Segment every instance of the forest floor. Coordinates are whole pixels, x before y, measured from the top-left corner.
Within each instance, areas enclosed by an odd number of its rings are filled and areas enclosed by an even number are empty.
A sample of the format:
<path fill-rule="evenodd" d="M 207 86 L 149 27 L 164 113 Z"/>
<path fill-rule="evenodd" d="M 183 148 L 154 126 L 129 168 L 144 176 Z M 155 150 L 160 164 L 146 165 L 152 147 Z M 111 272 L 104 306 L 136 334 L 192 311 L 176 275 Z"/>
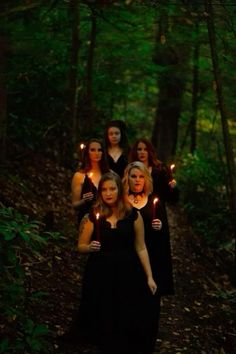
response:
<path fill-rule="evenodd" d="M 79 305 L 81 290 L 81 281 L 86 257 L 78 255 L 76 250 L 77 234 L 75 224 L 75 218 L 70 203 L 70 184 L 73 172 L 61 167 L 51 161 L 24 151 L 20 152 L 17 149 L 14 153 L 14 159 L 10 159 L 3 170 L 0 179 L 0 199 L 2 206 L 13 207 L 35 219 L 43 221 L 46 225 L 47 230 L 60 232 L 62 236 L 59 240 L 50 241 L 43 253 L 32 262 L 25 262 L 25 268 L 30 289 L 44 292 L 45 296 L 38 306 L 29 304 L 28 312 L 38 322 L 46 324 L 50 330 L 48 353 L 78 353 L 97 354 L 96 348 L 78 348 L 75 344 L 62 347 L 58 344 L 57 337 L 67 331 Z M 224 260 L 217 250 L 209 248 L 200 241 L 200 236 L 194 234 L 189 224 L 181 205 L 167 205 L 170 229 L 176 292 L 174 296 L 163 297 L 161 315 L 159 336 L 157 340 L 155 353 L 168 354 L 236 354 L 236 310 L 235 305 L 236 289 L 232 287 L 224 266 Z"/>

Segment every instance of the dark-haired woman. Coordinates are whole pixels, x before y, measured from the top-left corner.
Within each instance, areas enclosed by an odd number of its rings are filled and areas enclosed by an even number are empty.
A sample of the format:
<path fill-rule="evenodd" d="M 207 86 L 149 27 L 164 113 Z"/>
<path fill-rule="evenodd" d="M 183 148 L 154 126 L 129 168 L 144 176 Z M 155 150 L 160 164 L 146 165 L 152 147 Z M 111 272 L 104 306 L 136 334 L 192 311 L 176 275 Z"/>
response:
<path fill-rule="evenodd" d="M 85 147 L 83 155 L 83 159 L 81 168 L 75 173 L 72 179 L 71 187 L 72 195 L 72 204 L 77 213 L 78 224 L 79 224 L 84 215 L 89 212 L 92 205 L 96 198 L 98 185 L 102 175 L 103 174 L 109 171 L 109 167 L 107 161 L 104 149 L 101 141 L 97 139 L 92 139 L 88 141 Z"/>
<path fill-rule="evenodd" d="M 126 127 L 125 123 L 121 120 L 113 120 L 108 123 L 106 127 L 105 134 L 105 142 L 108 160 L 108 162 L 110 169 L 117 173 L 122 179 L 124 170 L 127 165 L 128 161 L 128 141 L 126 131 Z"/>

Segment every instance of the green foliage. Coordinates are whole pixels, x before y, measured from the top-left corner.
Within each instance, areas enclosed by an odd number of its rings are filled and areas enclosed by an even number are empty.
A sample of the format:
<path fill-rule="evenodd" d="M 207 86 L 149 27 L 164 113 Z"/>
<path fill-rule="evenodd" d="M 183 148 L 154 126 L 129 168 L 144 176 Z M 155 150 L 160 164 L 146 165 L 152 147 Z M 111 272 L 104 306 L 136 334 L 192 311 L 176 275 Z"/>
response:
<path fill-rule="evenodd" d="M 28 307 L 34 304 L 39 304 L 43 299 L 44 293 L 31 290 L 27 280 L 27 269 L 33 261 L 40 253 L 43 246 L 47 245 L 49 238 L 60 238 L 59 234 L 48 233 L 41 235 L 40 230 L 41 224 L 36 221 L 30 221 L 27 215 L 23 215 L 11 208 L 2 208 L 0 211 L 0 269 L 1 276 L 0 281 L 0 312 L 3 319 L 5 336 L 0 345 L 0 353 L 18 353 L 24 350 L 28 352 L 41 353 L 48 353 L 48 347 L 46 337 L 49 331 L 46 325 L 37 323 L 28 315 Z M 11 338 L 15 338 L 13 343 Z"/>
<path fill-rule="evenodd" d="M 200 152 L 193 155 L 189 154 L 183 158 L 178 174 L 178 180 L 180 185 L 182 201 L 195 230 L 204 237 L 204 239 L 212 245 L 221 244 L 225 241 L 226 237 L 231 235 L 232 231 L 232 222 L 230 212 L 227 203 L 227 194 L 225 185 L 226 179 L 225 166 L 215 160 Z"/>

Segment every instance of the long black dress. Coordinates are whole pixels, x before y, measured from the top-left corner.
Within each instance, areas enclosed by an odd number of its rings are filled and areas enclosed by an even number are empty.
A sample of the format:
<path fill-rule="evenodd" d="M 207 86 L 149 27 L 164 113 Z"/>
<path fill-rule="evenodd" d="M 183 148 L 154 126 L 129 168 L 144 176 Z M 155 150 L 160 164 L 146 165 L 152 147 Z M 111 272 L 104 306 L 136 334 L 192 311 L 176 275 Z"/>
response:
<path fill-rule="evenodd" d="M 147 345 L 146 347 L 148 350 L 144 353 L 151 353 L 154 349 L 158 331 L 160 311 L 160 304 L 161 296 L 174 294 L 174 288 L 172 266 L 171 250 L 168 225 L 165 210 L 160 200 L 157 202 L 155 210 L 155 215 L 154 215 L 153 200 L 156 195 L 150 195 L 147 204 L 139 210 L 143 218 L 145 231 L 145 241 L 148 252 L 153 275 L 153 277 L 157 285 L 157 291 L 155 295 L 147 298 L 148 304 L 149 327 L 146 327 L 145 337 L 147 341 Z M 157 231 L 152 228 L 152 221 L 154 217 L 160 219 L 162 222 L 162 229 Z"/>
<path fill-rule="evenodd" d="M 100 252 L 90 254 L 87 261 L 84 274 L 82 296 L 80 310 L 80 333 L 91 343 L 98 344 L 102 349 L 102 353 L 114 353 L 125 354 L 138 353 L 140 349 L 145 343 L 144 330 L 149 325 L 146 302 L 151 293 L 147 285 L 146 277 L 138 257 L 134 248 L 134 222 L 137 217 L 137 211 L 133 208 L 129 215 L 122 220 L 118 220 L 116 228 L 112 228 L 109 222 L 101 218 L 99 225 L 101 241 L 101 248 Z M 96 239 L 96 232 L 94 232 L 91 238 Z M 91 215 L 90 220 L 95 223 Z"/>
<path fill-rule="evenodd" d="M 77 219 L 78 225 L 79 225 L 83 217 L 90 212 L 92 204 L 93 204 L 97 197 L 97 189 L 95 185 L 94 185 L 92 181 L 86 173 L 84 180 L 81 193 L 81 196 L 83 196 L 83 194 L 90 192 L 92 192 L 94 195 L 93 199 L 91 201 L 87 201 L 78 208 L 77 213 Z"/>

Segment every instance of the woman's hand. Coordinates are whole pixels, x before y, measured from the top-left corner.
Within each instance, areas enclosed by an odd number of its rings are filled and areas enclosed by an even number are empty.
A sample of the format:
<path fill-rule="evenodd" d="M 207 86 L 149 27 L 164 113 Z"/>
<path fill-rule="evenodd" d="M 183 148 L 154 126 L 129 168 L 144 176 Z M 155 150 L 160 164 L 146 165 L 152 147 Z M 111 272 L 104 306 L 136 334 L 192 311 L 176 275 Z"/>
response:
<path fill-rule="evenodd" d="M 92 241 L 89 245 L 89 252 L 96 252 L 100 251 L 101 245 L 102 244 L 98 241 L 94 241 L 96 240 Z"/>
<path fill-rule="evenodd" d="M 153 295 L 155 294 L 157 290 L 157 286 L 153 278 L 151 277 L 149 277 L 148 280 L 148 286 L 151 291 Z"/>
<path fill-rule="evenodd" d="M 88 192 L 82 195 L 82 199 L 84 202 L 91 201 L 93 199 L 94 195 L 92 192 Z"/>
<path fill-rule="evenodd" d="M 171 188 L 174 189 L 176 187 L 177 183 L 175 179 L 173 179 L 168 183 Z"/>
<path fill-rule="evenodd" d="M 162 227 L 162 223 L 160 219 L 153 219 L 152 222 L 152 228 L 156 231 L 162 230 L 161 229 Z"/>

